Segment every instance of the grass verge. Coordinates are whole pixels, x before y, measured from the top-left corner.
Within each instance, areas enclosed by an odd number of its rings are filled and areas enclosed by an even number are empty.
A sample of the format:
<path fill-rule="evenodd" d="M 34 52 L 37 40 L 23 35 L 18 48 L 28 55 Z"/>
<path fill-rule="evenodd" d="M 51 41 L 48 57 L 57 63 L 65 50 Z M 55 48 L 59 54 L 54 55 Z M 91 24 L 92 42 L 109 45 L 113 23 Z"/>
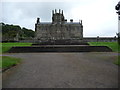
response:
<path fill-rule="evenodd" d="M 120 45 L 116 42 L 87 42 L 92 46 L 107 46 L 113 50 L 115 52 L 120 52 L 120 47 L 119 49 Z"/>
<path fill-rule="evenodd" d="M 14 66 L 20 63 L 21 59 L 19 58 L 12 57 L 6 56 L 0 56 L 0 58 L 3 58 L 1 59 L 0 60 L 0 68 L 4 69 L 8 68 L 12 66 Z"/>
<path fill-rule="evenodd" d="M 113 50 L 115 52 L 116 52 L 120 53 L 120 44 L 119 46 L 118 42 L 90 42 L 88 43 L 92 46 L 107 46 Z M 120 57 L 119 55 L 117 60 L 115 60 L 114 64 L 119 65 L 120 67 Z"/>
<path fill-rule="evenodd" d="M 16 46 L 31 46 L 33 44 L 31 43 L 0 43 L 0 49 L 2 49 L 2 52 L 0 53 L 4 53 L 8 51 L 11 47 Z"/>
<path fill-rule="evenodd" d="M 11 67 L 16 65 L 20 63 L 21 59 L 20 58 L 16 58 L 7 56 L 0 56 L 0 68 L 3 70 Z M 33 44 L 31 43 L 22 43 L 16 42 L 18 43 L 0 43 L 0 53 L 6 53 L 11 47 L 16 46 L 30 46 Z"/>

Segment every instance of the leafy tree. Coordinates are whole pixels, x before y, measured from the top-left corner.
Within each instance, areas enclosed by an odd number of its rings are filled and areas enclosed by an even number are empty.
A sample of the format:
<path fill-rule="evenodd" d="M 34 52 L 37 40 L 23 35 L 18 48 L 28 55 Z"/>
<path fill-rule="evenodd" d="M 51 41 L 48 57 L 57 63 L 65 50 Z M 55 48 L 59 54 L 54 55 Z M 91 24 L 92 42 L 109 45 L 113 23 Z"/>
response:
<path fill-rule="evenodd" d="M 3 38 L 4 38 L 9 41 L 10 39 L 14 40 L 15 37 L 16 39 L 16 37 L 20 39 L 30 38 L 34 38 L 34 36 L 35 32 L 33 30 L 25 28 L 22 28 L 18 25 L 12 25 L 1 23 L 0 22 L 0 27 L 2 27 L 2 34 Z M 18 36 L 20 37 L 17 37 Z"/>

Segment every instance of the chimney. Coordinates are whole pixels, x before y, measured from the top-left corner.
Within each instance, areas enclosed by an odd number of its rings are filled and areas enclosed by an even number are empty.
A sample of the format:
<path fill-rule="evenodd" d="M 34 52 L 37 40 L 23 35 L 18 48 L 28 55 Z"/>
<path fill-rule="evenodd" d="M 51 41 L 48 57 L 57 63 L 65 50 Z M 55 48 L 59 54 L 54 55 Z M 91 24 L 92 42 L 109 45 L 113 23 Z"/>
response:
<path fill-rule="evenodd" d="M 67 23 L 67 19 L 65 19 L 65 23 Z"/>
<path fill-rule="evenodd" d="M 37 24 L 41 23 L 40 22 L 40 18 L 37 18 Z"/>
<path fill-rule="evenodd" d="M 59 15 L 60 13 L 60 8 L 59 10 Z"/>
<path fill-rule="evenodd" d="M 54 14 L 54 10 L 52 10 L 52 16 Z"/>
<path fill-rule="evenodd" d="M 81 21 L 81 26 L 82 24 L 82 19 Z"/>
<path fill-rule="evenodd" d="M 70 19 L 71 24 L 73 21 L 73 19 Z"/>

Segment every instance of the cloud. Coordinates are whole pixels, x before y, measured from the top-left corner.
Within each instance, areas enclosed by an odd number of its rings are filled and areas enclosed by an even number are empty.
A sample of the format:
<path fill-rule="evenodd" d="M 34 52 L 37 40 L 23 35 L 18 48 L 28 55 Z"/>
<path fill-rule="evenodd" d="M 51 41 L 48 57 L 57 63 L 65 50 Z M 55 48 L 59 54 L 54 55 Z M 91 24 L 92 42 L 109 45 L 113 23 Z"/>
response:
<path fill-rule="evenodd" d="M 84 32 L 84 36 L 114 36 L 117 31 L 118 33 L 118 24 L 117 15 L 115 12 L 115 6 L 118 2 L 118 0 L 80 0 L 72 0 L 68 2 L 68 0 L 64 0 L 66 1 L 50 2 L 3 2 L 2 5 L 2 10 L 3 16 L 2 21 L 9 24 L 17 24 L 23 27 L 29 28 L 34 30 L 35 26 L 36 18 L 40 16 L 41 22 L 45 22 L 47 21 L 51 22 L 52 18 L 52 10 L 57 9 L 61 9 L 65 12 L 64 13 L 65 18 L 69 20 L 72 19 L 76 22 L 78 22 L 80 18 L 81 19 L 83 20 Z"/>

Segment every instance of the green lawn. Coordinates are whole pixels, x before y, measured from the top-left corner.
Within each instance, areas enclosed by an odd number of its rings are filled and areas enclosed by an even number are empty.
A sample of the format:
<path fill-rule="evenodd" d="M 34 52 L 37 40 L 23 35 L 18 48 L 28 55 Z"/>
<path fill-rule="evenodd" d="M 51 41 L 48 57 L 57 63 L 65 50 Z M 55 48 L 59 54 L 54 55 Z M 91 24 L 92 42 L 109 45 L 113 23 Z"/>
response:
<path fill-rule="evenodd" d="M 7 68 L 13 66 L 11 65 L 15 65 L 19 63 L 20 63 L 21 59 L 20 61 L 20 58 L 17 58 L 5 56 L 0 56 L 0 68 Z M 11 47 L 16 46 L 30 46 L 33 44 L 31 43 L 20 43 L 16 42 L 18 43 L 0 43 L 0 53 L 6 53 Z"/>
<path fill-rule="evenodd" d="M 120 44 L 119 46 L 117 42 L 90 42 L 88 43 L 92 46 L 107 46 L 113 50 L 115 52 L 120 52 Z"/>
<path fill-rule="evenodd" d="M 11 47 L 16 46 L 31 46 L 33 44 L 31 43 L 0 43 L 0 49 L 2 49 L 1 53 L 4 53 L 8 51 Z"/>
<path fill-rule="evenodd" d="M 116 42 L 90 42 L 88 43 L 92 46 L 107 46 L 113 50 L 115 52 L 116 52 L 120 53 L 120 45 Z M 120 66 L 120 57 L 119 55 L 117 60 L 115 60 L 114 64 L 116 64 Z"/>
<path fill-rule="evenodd" d="M 16 58 L 7 56 L 0 56 L 1 60 L 0 58 L 0 68 L 5 69 L 3 68 L 7 68 L 20 63 L 21 59 L 20 58 Z"/>
<path fill-rule="evenodd" d="M 0 56 L 0 68 L 5 68 L 9 67 L 13 65 L 15 65 L 19 63 L 20 63 L 20 58 L 16 58 L 5 56 Z M 20 43 L 16 42 L 18 43 L 0 43 L 0 53 L 4 53 L 8 51 L 11 47 L 16 46 L 30 46 L 33 44 L 31 43 Z"/>
<path fill-rule="evenodd" d="M 15 64 L 17 64 L 21 61 L 20 60 L 19 58 L 15 58 L 6 56 L 0 56 L 0 58 L 3 58 L 1 59 L 0 60 L 0 68 L 4 68 L 9 67 Z M 117 44 L 119 43 L 115 42 L 90 42 L 88 43 L 92 46 L 107 46 L 111 48 L 114 52 L 120 52 L 120 48 L 119 49 L 118 51 L 118 47 L 120 47 L 120 45 Z M 31 43 L 0 43 L 0 50 L 2 50 L 1 53 L 4 53 L 8 51 L 11 47 L 16 46 L 30 46 L 33 44 Z M 115 64 L 120 65 L 120 58 L 114 62 Z"/>

